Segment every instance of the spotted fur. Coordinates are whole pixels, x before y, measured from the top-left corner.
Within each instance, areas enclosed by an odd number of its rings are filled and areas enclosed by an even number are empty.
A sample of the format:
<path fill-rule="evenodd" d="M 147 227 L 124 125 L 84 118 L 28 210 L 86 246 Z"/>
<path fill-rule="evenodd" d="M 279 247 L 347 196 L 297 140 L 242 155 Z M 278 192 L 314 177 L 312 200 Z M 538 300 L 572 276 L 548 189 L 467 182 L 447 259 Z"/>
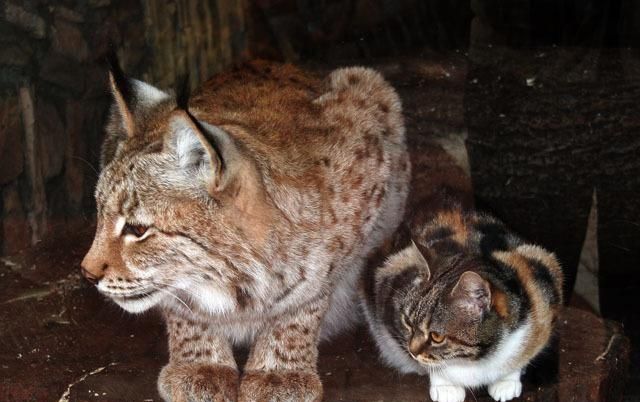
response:
<path fill-rule="evenodd" d="M 361 301 L 369 326 L 385 361 L 402 372 L 413 372 L 430 376 L 430 395 L 432 400 L 442 402 L 462 402 L 465 397 L 465 388 L 488 385 L 490 394 L 498 401 L 508 400 L 519 395 L 521 391 L 520 375 L 522 370 L 548 344 L 562 299 L 562 271 L 554 255 L 538 246 L 528 244 L 493 217 L 464 207 L 454 199 L 438 194 L 439 200 L 426 200 L 405 231 L 399 231 L 395 240 L 395 249 L 381 249 L 363 274 Z"/>
<path fill-rule="evenodd" d="M 97 186 L 98 223 L 95 239 L 83 262 L 84 274 L 97 284 L 98 289 L 128 311 L 139 312 L 158 306 L 165 316 L 169 338 L 170 361 L 160 375 L 158 386 L 164 400 L 319 401 L 323 393 L 316 369 L 318 339 L 330 336 L 353 322 L 358 278 L 366 255 L 395 230 L 403 214 L 410 170 L 399 97 L 377 72 L 363 68 L 336 69 L 324 82 L 289 65 L 255 62 L 213 78 L 188 100 L 188 108 L 178 106 L 174 97 L 150 86 L 112 73 L 111 79 L 115 100 L 102 153 L 102 170 Z M 233 344 L 248 344 L 252 348 L 241 379 L 232 353 Z"/>

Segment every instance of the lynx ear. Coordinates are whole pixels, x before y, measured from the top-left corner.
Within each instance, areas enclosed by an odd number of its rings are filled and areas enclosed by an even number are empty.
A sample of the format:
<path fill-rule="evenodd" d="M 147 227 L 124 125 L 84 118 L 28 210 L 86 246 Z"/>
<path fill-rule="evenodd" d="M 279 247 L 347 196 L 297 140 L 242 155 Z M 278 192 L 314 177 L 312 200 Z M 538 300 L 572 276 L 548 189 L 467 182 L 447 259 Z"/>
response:
<path fill-rule="evenodd" d="M 143 115 L 146 110 L 164 100 L 168 98 L 168 94 L 144 82 L 126 77 L 119 64 L 115 51 L 112 50 L 108 55 L 109 71 L 109 80 L 111 89 L 114 99 L 114 104 L 112 110 L 112 124 L 119 126 L 118 128 L 124 131 L 128 137 L 134 136 L 136 128 L 136 117 Z"/>
<path fill-rule="evenodd" d="M 178 111 L 170 121 L 170 132 L 166 140 L 176 159 L 177 165 L 183 179 L 193 183 L 194 177 L 206 187 L 208 193 L 213 196 L 223 191 L 231 180 L 239 163 L 240 155 L 233 140 L 226 132 L 219 128 L 196 119 L 188 111 Z"/>
<path fill-rule="evenodd" d="M 430 280 L 431 276 L 429 265 L 424 255 L 421 251 L 416 243 L 411 239 L 410 251 L 413 255 L 414 260 L 417 261 L 418 268 L 423 272 L 423 277 L 426 281 Z"/>
<path fill-rule="evenodd" d="M 452 290 L 451 295 L 458 305 L 475 316 L 481 316 L 484 312 L 488 310 L 490 306 L 491 294 L 489 283 L 478 274 L 471 271 L 465 271 L 460 277 L 458 281 Z"/>

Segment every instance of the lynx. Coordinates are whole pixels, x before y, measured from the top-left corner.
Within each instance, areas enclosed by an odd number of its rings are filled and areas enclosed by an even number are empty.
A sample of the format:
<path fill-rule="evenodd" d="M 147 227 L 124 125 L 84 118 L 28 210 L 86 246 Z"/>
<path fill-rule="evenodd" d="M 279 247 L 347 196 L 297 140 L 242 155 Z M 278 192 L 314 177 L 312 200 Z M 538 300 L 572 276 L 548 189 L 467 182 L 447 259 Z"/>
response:
<path fill-rule="evenodd" d="M 143 82 L 127 78 L 115 63 L 109 76 L 114 99 L 101 158 L 102 167 L 95 194 L 97 205 L 97 228 L 94 241 L 82 264 L 84 274 L 99 290 L 128 312 L 138 313 L 153 308 L 161 310 L 167 325 L 170 359 L 158 378 L 158 390 L 166 401 L 320 401 L 323 389 L 316 370 L 318 340 L 331 336 L 352 323 L 357 313 L 357 283 L 366 255 L 394 231 L 402 218 L 410 173 L 400 101 L 394 90 L 376 71 L 358 67 L 337 69 L 323 81 L 290 65 L 255 62 L 213 78 L 189 98 L 171 95 Z M 249 345 L 250 353 L 243 370 L 234 361 L 234 345 Z"/>

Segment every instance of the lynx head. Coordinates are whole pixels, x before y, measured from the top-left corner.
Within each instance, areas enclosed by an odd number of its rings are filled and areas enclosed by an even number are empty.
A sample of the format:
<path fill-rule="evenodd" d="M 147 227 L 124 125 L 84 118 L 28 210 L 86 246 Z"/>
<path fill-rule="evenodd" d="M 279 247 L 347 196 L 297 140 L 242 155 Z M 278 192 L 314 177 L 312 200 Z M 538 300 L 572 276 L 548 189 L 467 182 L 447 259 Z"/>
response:
<path fill-rule="evenodd" d="M 236 129 L 218 127 L 196 119 L 188 109 L 186 96 L 174 97 L 143 82 L 126 78 L 114 62 L 109 76 L 114 100 L 102 154 L 102 169 L 95 192 L 97 207 L 97 229 L 93 243 L 82 263 L 83 274 L 102 292 L 128 311 L 141 312 L 167 298 L 176 300 L 176 294 L 181 292 L 197 299 L 207 293 L 205 307 L 215 311 L 223 311 L 233 307 L 224 297 L 209 297 L 213 294 L 225 296 L 231 290 L 241 274 L 228 267 L 229 254 L 243 252 L 238 244 L 250 243 L 248 227 L 255 227 L 256 210 L 262 201 L 255 165 L 229 133 Z"/>
<path fill-rule="evenodd" d="M 403 291 L 397 292 L 393 300 L 397 316 L 394 322 L 394 327 L 404 342 L 404 346 L 410 355 L 423 366 L 435 368 L 455 359 L 478 359 L 502 334 L 501 328 L 502 324 L 496 315 L 491 312 L 491 289 L 488 281 L 477 273 L 482 262 L 474 259 L 456 258 L 439 258 L 430 256 L 428 250 L 413 243 L 396 258 L 391 258 L 386 264 L 399 264 L 406 277 L 406 286 Z"/>

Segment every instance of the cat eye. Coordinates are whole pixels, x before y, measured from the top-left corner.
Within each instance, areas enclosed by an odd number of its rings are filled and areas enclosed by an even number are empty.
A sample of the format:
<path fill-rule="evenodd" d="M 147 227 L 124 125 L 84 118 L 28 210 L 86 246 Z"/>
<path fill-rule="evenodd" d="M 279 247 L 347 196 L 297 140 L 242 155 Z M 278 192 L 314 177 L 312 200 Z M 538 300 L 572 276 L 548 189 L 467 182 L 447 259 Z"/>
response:
<path fill-rule="evenodd" d="M 438 344 L 442 343 L 445 339 L 445 336 L 437 332 L 432 331 L 431 333 L 430 331 L 430 337 L 433 343 Z"/>
<path fill-rule="evenodd" d="M 133 235 L 138 238 L 142 237 L 147 231 L 149 227 L 142 225 L 137 225 L 125 224 L 122 230 L 122 234 L 125 235 L 129 234 Z"/>

